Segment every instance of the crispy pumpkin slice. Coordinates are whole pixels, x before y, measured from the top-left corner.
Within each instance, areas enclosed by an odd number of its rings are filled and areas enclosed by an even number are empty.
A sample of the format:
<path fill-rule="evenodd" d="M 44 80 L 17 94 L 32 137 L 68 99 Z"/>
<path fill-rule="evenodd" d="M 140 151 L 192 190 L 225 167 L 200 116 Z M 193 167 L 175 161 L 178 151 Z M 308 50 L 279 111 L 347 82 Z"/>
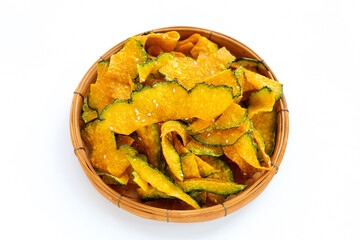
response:
<path fill-rule="evenodd" d="M 193 34 L 189 37 L 180 41 L 178 41 L 176 48 L 177 49 L 181 46 L 185 45 L 189 43 L 192 43 L 194 45 L 198 42 L 201 37 L 201 35 L 197 33 Z"/>
<path fill-rule="evenodd" d="M 248 111 L 248 116 L 251 120 L 252 117 L 260 112 L 268 112 L 272 111 L 273 107 L 274 107 L 275 101 L 274 91 L 273 91 L 267 87 L 264 87 L 258 91 L 251 94 L 249 102 Z"/>
<path fill-rule="evenodd" d="M 183 155 L 187 155 L 187 157 L 192 158 L 194 159 L 197 165 L 198 170 L 201 177 L 207 177 L 218 172 L 217 170 L 197 156 L 188 149 L 184 147 L 178 138 L 174 138 L 173 140 L 175 149 L 176 149 L 179 154 Z"/>
<path fill-rule="evenodd" d="M 107 167 L 108 172 L 115 176 L 120 176 L 125 172 L 126 168 L 130 165 L 128 161 L 126 161 L 125 154 L 130 154 L 135 155 L 137 154 L 136 150 L 127 145 L 122 145 L 117 151 L 114 159 L 111 159 L 109 164 Z M 104 157 L 106 155 L 105 153 Z M 112 156 L 112 154 L 109 155 Z"/>
<path fill-rule="evenodd" d="M 145 44 L 145 48 L 150 55 L 157 56 L 162 53 L 165 52 L 170 52 L 174 50 L 179 39 L 180 39 L 180 35 L 178 32 L 174 31 L 169 31 L 171 32 L 161 33 L 151 33 L 147 35 L 147 39 Z"/>
<path fill-rule="evenodd" d="M 91 155 L 90 160 L 93 166 L 99 169 L 104 172 L 108 173 L 116 177 L 120 177 L 124 173 L 126 169 L 130 164 L 125 156 L 126 154 L 130 154 L 134 155 L 138 154 L 136 150 L 127 145 L 121 145 L 117 150 L 115 137 L 114 133 L 110 130 L 108 126 L 104 121 L 97 120 L 87 124 L 81 132 L 83 138 L 88 145 L 91 151 Z"/>
<path fill-rule="evenodd" d="M 271 165 L 271 161 L 270 157 L 266 154 L 265 147 L 265 141 L 261 133 L 256 129 L 255 128 L 252 132 L 254 140 L 254 141 L 257 145 L 258 152 L 257 153 L 257 157 L 259 160 L 263 160 L 265 164 L 265 166 L 270 167 Z"/>
<path fill-rule="evenodd" d="M 197 163 L 192 153 L 188 153 L 181 156 L 181 163 L 184 175 L 184 179 L 195 178 L 201 178 Z"/>
<path fill-rule="evenodd" d="M 232 128 L 240 126 L 241 124 L 245 122 L 247 114 L 247 109 L 242 107 L 235 103 L 232 103 L 224 112 L 220 117 L 211 121 L 207 121 L 200 119 L 198 119 L 187 128 L 187 130 L 191 135 L 195 135 L 201 133 L 205 131 L 209 131 L 213 129 L 223 130 Z"/>
<path fill-rule="evenodd" d="M 253 116 L 252 121 L 255 129 L 259 130 L 263 137 L 265 142 L 265 151 L 268 156 L 271 156 L 274 150 L 275 146 L 275 142 L 277 123 L 277 115 L 275 110 L 274 109 L 270 112 L 260 112 L 260 113 Z"/>
<path fill-rule="evenodd" d="M 140 36 L 135 36 L 134 38 L 140 41 L 150 55 L 155 56 L 154 58 L 160 54 L 164 52 L 169 52 L 173 51 L 180 37 L 179 33 L 175 31 L 169 31 L 171 32 L 162 33 L 158 33 L 150 32 Z"/>
<path fill-rule="evenodd" d="M 197 83 L 203 82 L 208 78 L 219 72 L 223 71 L 229 67 L 231 63 L 235 58 L 224 46 L 215 53 L 208 56 L 200 55 L 197 61 L 190 58 L 175 58 L 170 61 L 158 71 L 165 76 L 165 78 L 170 81 L 173 80 L 177 81 L 188 90 L 193 88 Z"/>
<path fill-rule="evenodd" d="M 105 120 L 115 133 L 128 135 L 137 129 L 150 124 L 175 119 L 182 119 L 196 117 L 206 120 L 210 120 L 219 115 L 231 104 L 233 100 L 231 90 L 232 89 L 225 86 L 210 86 L 204 83 L 198 85 L 189 92 L 188 92 L 175 81 L 169 82 L 158 83 L 152 87 L 144 88 L 137 92 L 133 92 L 130 101 L 121 100 L 117 100 L 113 103 L 107 106 L 101 113 L 100 118 Z"/>
<path fill-rule="evenodd" d="M 229 106 L 219 118 L 213 123 L 214 129 L 223 130 L 228 129 L 239 126 L 245 122 L 247 115 L 247 109 L 242 107 L 235 103 L 234 103 Z"/>
<path fill-rule="evenodd" d="M 157 58 L 142 64 L 137 64 L 137 67 L 139 75 L 139 79 L 140 83 L 142 83 L 146 81 L 147 77 L 151 74 L 157 74 L 158 70 L 166 64 L 166 63 L 176 57 L 175 56 L 175 55 L 168 53 L 161 53 Z"/>
<path fill-rule="evenodd" d="M 250 91 L 254 91 L 255 89 L 251 84 L 246 81 L 245 80 L 245 74 L 243 70 L 244 68 L 241 66 L 234 71 L 235 76 L 237 79 L 241 87 L 240 92 L 240 96 L 233 102 L 239 103 L 244 97 L 244 92 Z"/>
<path fill-rule="evenodd" d="M 248 131 L 252 131 L 253 127 L 251 120 L 247 118 L 244 122 L 244 123 L 236 127 L 224 130 L 222 130 L 214 129 L 210 131 L 206 131 L 196 135 L 192 135 L 193 139 L 203 144 L 210 146 L 217 147 L 230 146 L 236 143 L 241 136 Z"/>
<path fill-rule="evenodd" d="M 211 54 L 215 53 L 218 49 L 218 48 L 217 44 L 211 41 L 207 38 L 196 33 L 185 39 L 177 43 L 176 50 L 182 52 L 187 56 L 192 57 L 196 59 L 201 53 L 210 55 Z"/>
<path fill-rule="evenodd" d="M 208 155 L 203 155 L 199 157 L 203 160 L 203 161 L 207 163 L 215 169 L 219 171 L 218 172 L 208 177 L 209 178 L 214 179 L 218 179 L 222 181 L 234 182 L 232 171 L 226 162 L 219 158 Z"/>
<path fill-rule="evenodd" d="M 129 99 L 132 90 L 139 88 L 133 81 L 138 74 L 137 71 L 137 63 L 142 63 L 146 61 L 147 55 L 140 42 L 132 38 L 130 38 L 125 44 L 124 48 L 122 49 L 116 54 L 111 57 L 110 63 L 105 61 L 100 61 L 97 66 L 98 70 L 98 76 L 95 84 L 91 84 L 88 96 L 88 103 L 89 107 L 96 110 L 99 115 L 104 107 L 111 103 L 116 99 Z"/>
<path fill-rule="evenodd" d="M 109 163 L 109 158 L 106 158 L 106 153 L 110 152 L 113 153 L 117 150 L 115 138 L 114 134 L 106 126 L 104 121 L 97 120 L 86 124 L 85 128 L 81 130 L 82 137 L 88 145 L 88 146 L 91 151 L 91 156 L 90 160 L 93 166 L 107 173 L 107 167 Z"/>
<path fill-rule="evenodd" d="M 255 90 L 259 90 L 265 87 L 269 87 L 273 92 L 274 90 L 275 102 L 279 100 L 281 98 L 283 91 L 283 85 L 280 83 L 274 80 L 268 78 L 258 73 L 254 72 L 242 67 L 237 68 L 242 70 L 244 72 L 245 80 L 247 83 L 255 88 Z"/>
<path fill-rule="evenodd" d="M 167 121 L 162 124 L 161 129 L 161 140 L 163 152 L 164 157 L 171 171 L 175 176 L 177 178 L 182 181 L 183 181 L 185 177 L 196 173 L 189 172 L 186 176 L 182 165 L 183 162 L 180 157 L 179 154 L 174 147 L 169 139 L 167 138 L 169 133 L 173 132 L 181 136 L 183 141 L 186 145 L 191 139 L 190 135 L 186 131 L 186 127 L 178 121 Z M 185 166 L 185 170 L 190 171 L 194 164 L 190 164 L 190 159 L 186 158 L 184 161 L 187 166 Z M 173 143 L 177 139 L 176 134 L 172 139 Z M 188 165 L 192 165 L 189 168 Z"/>
<path fill-rule="evenodd" d="M 92 109 L 88 106 L 87 102 L 86 100 L 82 107 L 83 112 L 82 115 L 82 119 L 83 119 L 85 123 L 89 122 L 98 118 L 98 115 L 96 111 Z"/>
<path fill-rule="evenodd" d="M 96 171 L 98 175 L 102 177 L 103 181 L 107 184 L 112 185 L 119 185 L 123 186 L 127 185 L 128 181 L 129 181 L 129 177 L 127 173 L 128 172 L 124 172 L 120 177 L 116 177 L 110 174 L 102 172 L 103 171 Z"/>
<path fill-rule="evenodd" d="M 160 133 L 157 125 L 155 123 L 138 129 L 137 128 L 136 132 L 138 140 L 138 150 L 143 153 L 147 156 L 150 164 L 155 167 L 161 170 L 163 169 L 163 163 L 161 159 L 161 152 Z"/>
<path fill-rule="evenodd" d="M 187 127 L 187 131 L 192 135 L 198 134 L 207 130 L 211 130 L 213 126 L 213 123 L 215 119 L 209 121 L 201 119 L 198 119 L 192 123 Z"/>
<path fill-rule="evenodd" d="M 168 134 L 172 132 L 174 132 L 179 135 L 182 139 L 183 143 L 186 145 L 191 139 L 190 135 L 187 133 L 185 125 L 178 121 L 170 120 L 172 121 L 167 121 L 162 124 L 161 129 L 161 137 L 165 137 Z"/>
<path fill-rule="evenodd" d="M 173 137 L 173 144 L 176 150 L 179 154 L 179 155 L 183 155 L 189 153 L 190 151 L 185 147 L 184 146 L 181 142 L 176 136 L 174 139 Z"/>
<path fill-rule="evenodd" d="M 146 190 L 141 189 L 143 188 L 138 188 L 137 191 L 138 192 L 140 196 L 143 201 L 148 201 L 162 199 L 175 199 L 175 197 L 170 196 L 163 192 L 162 192 L 151 186 L 148 186 L 150 187 Z"/>
<path fill-rule="evenodd" d="M 97 63 L 97 79 L 95 84 L 91 84 L 89 93 L 87 97 L 87 103 L 90 108 L 96 110 L 100 114 L 103 108 L 114 100 L 112 96 L 113 89 L 110 87 L 115 84 L 107 84 L 116 81 L 112 78 L 109 78 L 106 73 L 108 72 L 109 62 L 105 61 L 101 61 Z M 123 94 L 120 96 L 125 98 L 130 97 L 130 87 L 122 83 L 120 89 L 124 89 L 125 94 Z"/>
<path fill-rule="evenodd" d="M 231 71 L 231 69 L 229 69 L 219 72 L 211 77 L 208 78 L 203 81 L 207 83 L 216 86 L 223 85 L 231 87 L 233 90 L 233 95 L 235 98 L 241 95 L 241 87 L 236 77 L 235 76 L 234 72 Z"/>
<path fill-rule="evenodd" d="M 254 142 L 253 137 L 251 132 L 247 132 L 247 133 L 242 135 L 242 136 L 235 144 L 231 146 L 223 147 L 224 152 L 227 157 L 237 164 L 242 171 L 247 173 L 252 172 L 257 169 L 261 169 L 270 170 L 270 167 L 265 167 L 261 166 L 259 161 L 257 158 L 257 147 L 255 143 Z"/>
<path fill-rule="evenodd" d="M 170 181 L 165 175 L 155 168 L 151 167 L 148 163 L 139 158 L 132 156 L 128 153 L 127 158 L 134 170 L 138 173 L 140 177 L 146 181 L 158 190 L 170 196 L 175 197 L 187 203 L 196 209 L 200 209 L 200 207 L 195 200 L 188 195 L 178 186 Z"/>
<path fill-rule="evenodd" d="M 207 155 L 202 155 L 201 158 L 203 160 L 219 171 L 219 172 L 212 175 L 207 178 L 214 179 L 218 179 L 222 181 L 229 182 L 234 182 L 233 178 L 233 174 L 229 166 L 222 159 Z M 219 204 L 219 203 L 223 203 L 225 200 L 226 196 L 214 194 L 215 193 L 208 193 L 207 196 L 208 199 L 213 202 Z"/>
<path fill-rule="evenodd" d="M 226 195 L 235 194 L 245 189 L 247 185 L 242 185 L 232 182 L 227 182 L 221 181 L 217 179 L 201 178 L 197 178 L 199 179 L 188 179 L 183 182 L 178 183 L 181 188 L 186 192 L 199 191 L 204 191 L 217 194 L 220 195 Z"/>
<path fill-rule="evenodd" d="M 187 42 L 187 43 L 177 46 L 175 50 L 178 52 L 180 52 L 186 56 L 191 57 L 191 50 L 193 49 L 194 45 L 192 42 Z"/>
<path fill-rule="evenodd" d="M 210 176 L 219 172 L 220 171 L 216 169 L 212 166 L 211 165 L 204 161 L 199 157 L 193 154 L 192 154 L 197 164 L 199 171 L 201 177 L 205 178 Z"/>
<path fill-rule="evenodd" d="M 174 175 L 175 177 L 181 181 L 185 180 L 184 179 L 184 176 L 182 166 L 181 159 L 179 155 L 170 141 L 167 136 L 165 136 L 161 138 L 161 144 L 163 152 L 164 157 L 171 171 Z"/>
<path fill-rule="evenodd" d="M 217 147 L 209 146 L 203 144 L 197 141 L 193 140 L 191 140 L 186 146 L 186 148 L 196 155 L 209 155 L 218 157 L 224 154 L 222 149 L 221 147 Z"/>
<path fill-rule="evenodd" d="M 190 52 L 192 57 L 195 59 L 197 59 L 200 54 L 205 54 L 210 55 L 216 53 L 218 49 L 218 45 L 215 43 L 209 40 L 208 38 L 201 36 L 198 40 L 194 47 L 192 48 Z"/>
<path fill-rule="evenodd" d="M 136 171 L 133 171 L 132 173 L 133 177 L 133 181 L 138 184 L 141 189 L 145 191 L 147 191 L 149 188 L 149 184 L 138 175 Z"/>
<path fill-rule="evenodd" d="M 110 78 L 115 78 L 117 83 L 128 83 L 128 78 L 129 74 L 133 80 L 138 75 L 137 68 L 137 64 L 146 62 L 147 58 L 147 53 L 143 47 L 142 43 L 134 38 L 129 38 L 122 49 L 118 53 L 111 56 L 110 62 L 107 74 Z"/>
<path fill-rule="evenodd" d="M 262 72 L 267 71 L 268 71 L 268 69 L 265 64 L 261 61 L 259 61 L 254 59 L 246 58 L 242 57 L 242 58 L 237 59 L 231 64 L 231 68 L 236 69 L 242 66 L 254 72 L 256 72 L 262 74 Z"/>

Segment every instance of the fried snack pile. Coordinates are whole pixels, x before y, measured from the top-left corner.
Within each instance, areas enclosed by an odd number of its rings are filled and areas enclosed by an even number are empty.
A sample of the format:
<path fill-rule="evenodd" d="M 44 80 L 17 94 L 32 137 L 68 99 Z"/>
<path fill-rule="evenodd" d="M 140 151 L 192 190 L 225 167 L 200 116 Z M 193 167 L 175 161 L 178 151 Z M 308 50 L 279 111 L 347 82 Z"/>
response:
<path fill-rule="evenodd" d="M 125 186 L 129 183 L 138 185 L 137 192 L 143 201 L 158 199 L 178 199 L 197 209 L 209 202 L 216 204 L 224 202 L 229 195 L 237 194 L 247 186 L 234 182 L 234 176 L 229 164 L 234 163 L 238 166 L 243 176 L 250 177 L 257 172 L 269 170 L 271 166 L 271 156 L 274 149 L 277 120 L 274 104 L 282 97 L 282 84 L 262 75 L 268 69 L 261 61 L 245 58 L 236 59 L 225 47 L 219 48 L 217 44 L 198 34 L 182 39 L 178 32 L 172 31 L 165 33 L 150 33 L 146 35 L 129 38 L 121 50 L 110 58 L 110 62 L 100 61 L 97 65 L 97 81 L 90 86 L 87 100 L 84 104 L 82 117 L 86 124 L 81 133 L 83 138 L 91 152 L 90 160 L 93 166 L 106 183 Z"/>

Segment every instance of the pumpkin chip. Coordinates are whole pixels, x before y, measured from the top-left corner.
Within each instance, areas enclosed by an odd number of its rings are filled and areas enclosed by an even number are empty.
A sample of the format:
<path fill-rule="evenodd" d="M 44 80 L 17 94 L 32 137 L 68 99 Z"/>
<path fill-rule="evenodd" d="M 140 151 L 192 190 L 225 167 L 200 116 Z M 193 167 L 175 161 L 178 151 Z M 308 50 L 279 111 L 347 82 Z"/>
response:
<path fill-rule="evenodd" d="M 127 153 L 127 158 L 131 165 L 141 178 L 146 181 L 158 190 L 165 193 L 170 196 L 175 197 L 182 200 L 190 205 L 196 209 L 200 209 L 200 207 L 195 200 L 188 195 L 180 188 L 169 180 L 166 176 L 155 168 L 151 167 L 148 163 L 139 158 L 133 156 Z"/>
<path fill-rule="evenodd" d="M 274 150 L 275 146 L 275 141 L 277 125 L 277 115 L 275 110 L 274 109 L 270 112 L 261 112 L 257 114 L 252 117 L 252 121 L 255 129 L 257 129 L 262 135 L 264 139 L 265 143 L 265 150 L 267 155 L 271 156 Z"/>
<path fill-rule="evenodd" d="M 217 73 L 225 70 L 229 67 L 231 63 L 235 58 L 225 47 L 223 47 L 213 54 L 209 55 L 201 54 L 197 60 L 190 58 L 175 58 L 170 61 L 158 71 L 163 74 L 168 81 L 174 80 L 177 81 L 188 90 L 191 89 L 198 83 L 204 82 L 207 78 L 211 77 Z"/>
<path fill-rule="evenodd" d="M 194 157 L 194 156 L 196 156 L 191 153 L 189 153 L 182 155 L 181 158 L 182 169 L 184 174 L 184 179 L 195 178 L 199 178 L 201 177 L 200 174 L 198 167 L 198 165 Z"/>
<path fill-rule="evenodd" d="M 251 94 L 249 102 L 248 111 L 248 116 L 250 119 L 255 115 L 260 112 L 271 112 L 275 103 L 275 98 L 274 91 L 273 91 L 267 87 L 264 87 L 258 91 Z"/>
<path fill-rule="evenodd" d="M 273 91 L 274 91 L 275 101 L 275 102 L 279 100 L 282 96 L 283 88 L 282 84 L 274 80 L 268 78 L 258 73 L 249 70 L 245 68 L 240 67 L 244 73 L 245 77 L 245 81 L 255 88 L 257 90 L 259 90 L 265 87 L 267 87 Z"/>
<path fill-rule="evenodd" d="M 158 83 L 149 88 L 144 88 L 137 92 L 132 92 L 131 101 L 117 100 L 113 103 L 108 105 L 101 113 L 100 118 L 104 120 L 115 133 L 127 135 L 139 128 L 153 123 L 176 119 L 180 119 L 196 117 L 207 120 L 210 120 L 219 115 L 231 104 L 233 99 L 230 87 L 220 86 L 216 87 L 205 84 L 199 84 L 189 92 L 179 85 L 175 80 L 171 82 L 166 82 Z M 182 98 L 182 101 L 177 101 Z"/>
<path fill-rule="evenodd" d="M 219 147 L 230 146 L 236 143 L 240 137 L 248 131 L 250 131 L 254 128 L 250 119 L 248 119 L 243 123 L 237 127 L 235 127 L 228 129 L 222 130 L 214 129 L 210 131 L 206 131 L 196 135 L 191 136 L 198 142 L 208 146 Z"/>
<path fill-rule="evenodd" d="M 127 154 L 137 155 L 137 151 L 134 149 L 127 145 L 121 145 L 118 149 L 116 146 L 115 134 L 109 129 L 107 125 L 104 121 L 96 120 L 96 121 L 88 123 L 85 127 L 81 132 L 83 138 L 87 143 L 91 151 L 91 155 L 90 160 L 93 166 L 99 169 L 116 177 L 120 177 L 130 165 L 125 156 Z"/>
<path fill-rule="evenodd" d="M 139 74 L 139 79 L 140 83 L 146 82 L 145 81 L 150 74 L 156 74 L 160 68 L 164 66 L 167 62 L 176 57 L 175 56 L 175 55 L 168 53 L 161 53 L 157 58 L 142 64 L 138 64 L 137 67 Z"/>
<path fill-rule="evenodd" d="M 237 104 L 233 103 L 223 112 L 223 114 L 215 120 L 214 118 L 212 121 L 207 121 L 200 119 L 198 119 L 190 125 L 188 126 L 187 130 L 191 135 L 195 135 L 201 133 L 205 131 L 209 131 L 213 129 L 224 130 L 240 126 L 240 124 L 244 123 L 246 119 L 247 113 L 247 109 L 243 108 Z"/>
<path fill-rule="evenodd" d="M 265 167 L 261 166 L 259 161 L 257 157 L 257 147 L 253 139 L 251 132 L 247 132 L 247 133 L 242 135 L 238 141 L 232 146 L 223 147 L 224 152 L 226 156 L 236 163 L 243 172 L 248 173 L 254 173 L 257 169 L 261 169 L 270 170 L 269 166 Z"/>
<path fill-rule="evenodd" d="M 98 70 L 98 75 L 96 83 L 90 85 L 90 91 L 88 97 L 88 106 L 96 110 L 98 114 L 109 104 L 113 102 L 116 99 L 129 99 L 131 92 L 136 89 L 132 80 L 138 75 L 136 63 L 142 63 L 146 61 L 147 55 L 140 42 L 131 37 L 119 52 L 111 57 L 110 63 L 106 61 L 101 61 L 97 64 Z"/>
<path fill-rule="evenodd" d="M 158 128 L 156 124 L 150 124 L 152 125 L 145 126 L 136 130 L 138 144 L 137 142 L 137 148 L 139 152 L 146 154 L 150 164 L 155 167 L 159 169 L 163 169 L 163 163 L 161 159 L 161 152 L 160 133 Z"/>
<path fill-rule="evenodd" d="M 137 64 L 146 62 L 147 58 L 147 54 L 140 41 L 139 41 L 134 38 L 129 38 L 122 49 L 116 54 L 111 56 L 108 70 L 107 74 L 110 78 L 114 78 L 117 83 L 128 83 L 128 74 L 131 78 L 135 78 L 138 74 L 137 69 Z"/>
<path fill-rule="evenodd" d="M 165 52 L 170 52 L 174 50 L 177 44 L 180 37 L 179 33 L 175 31 L 169 31 L 171 32 L 161 33 L 155 33 L 149 32 L 151 33 L 142 36 L 138 36 L 134 37 L 136 39 L 140 41 L 145 48 L 147 52 L 148 53 L 153 56 L 157 56 Z"/>
<path fill-rule="evenodd" d="M 281 98 L 283 85 L 268 78 L 268 70 L 263 62 L 247 58 L 239 58 L 234 63 L 235 57 L 224 47 L 219 49 L 216 43 L 199 34 L 181 37 L 177 31 L 163 33 L 148 33 L 128 39 L 120 51 L 110 57 L 110 62 L 100 61 L 97 65 L 97 78 L 95 83 L 91 84 L 87 98 L 82 107 L 85 126 L 81 131 L 82 137 L 90 151 L 90 161 L 97 173 L 106 184 L 115 185 L 131 193 L 131 197 L 140 198 L 144 201 L 162 199 L 179 199 L 195 209 L 222 203 L 247 187 L 236 182 L 239 178 L 233 175 L 232 170 L 236 163 L 245 178 L 255 179 L 271 167 L 271 157 L 275 144 L 277 115 L 274 109 L 275 102 Z M 228 166 L 229 160 L 235 163 Z"/>
<path fill-rule="evenodd" d="M 88 106 L 87 102 L 86 100 L 82 107 L 83 112 L 82 114 L 82 118 L 84 121 L 86 123 L 98 118 L 98 115 L 96 111 L 92 109 Z"/>
<path fill-rule="evenodd" d="M 187 56 L 197 59 L 199 55 L 203 53 L 209 55 L 214 53 L 218 50 L 218 46 L 207 38 L 202 36 L 199 34 L 193 34 L 188 38 L 184 40 L 178 42 L 175 50 L 183 53 Z"/>

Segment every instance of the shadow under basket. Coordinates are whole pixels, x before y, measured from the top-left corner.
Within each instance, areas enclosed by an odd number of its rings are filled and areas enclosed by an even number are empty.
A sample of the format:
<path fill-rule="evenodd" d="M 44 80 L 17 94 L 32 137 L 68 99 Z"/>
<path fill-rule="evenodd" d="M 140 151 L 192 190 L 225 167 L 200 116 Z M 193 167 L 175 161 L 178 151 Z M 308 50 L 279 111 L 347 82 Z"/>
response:
<path fill-rule="evenodd" d="M 91 84 L 96 81 L 97 73 L 97 62 L 103 59 L 109 60 L 111 56 L 120 50 L 125 41 L 123 41 L 112 48 L 98 59 L 87 72 L 75 90 L 72 102 L 70 117 L 70 133 L 75 153 L 86 175 L 95 188 L 106 198 L 120 208 L 143 218 L 171 222 L 201 222 L 216 219 L 227 215 L 234 212 L 247 204 L 253 200 L 264 190 L 278 170 L 285 152 L 288 138 L 289 128 L 289 114 L 285 97 L 284 95 L 275 105 L 278 121 L 277 125 L 276 142 L 275 148 L 271 158 L 272 166 L 271 170 L 265 172 L 254 182 L 243 191 L 225 201 L 224 203 L 196 210 L 189 209 L 185 204 L 179 204 L 180 201 L 174 205 L 175 200 L 159 200 L 155 203 L 142 202 L 135 189 L 119 187 L 108 185 L 97 175 L 89 159 L 89 151 L 81 137 L 80 129 L 85 125 L 81 117 L 82 111 L 82 106 L 86 98 Z M 277 81 L 276 77 L 270 68 L 256 53 L 246 46 L 238 41 L 220 33 L 204 29 L 192 27 L 170 27 L 153 30 L 156 34 L 171 31 L 178 31 L 182 39 L 186 38 L 195 33 L 198 33 L 208 38 L 219 45 L 219 48 L 225 46 L 236 58 L 245 57 L 260 60 L 267 66 L 268 70 L 265 74 L 268 77 Z"/>

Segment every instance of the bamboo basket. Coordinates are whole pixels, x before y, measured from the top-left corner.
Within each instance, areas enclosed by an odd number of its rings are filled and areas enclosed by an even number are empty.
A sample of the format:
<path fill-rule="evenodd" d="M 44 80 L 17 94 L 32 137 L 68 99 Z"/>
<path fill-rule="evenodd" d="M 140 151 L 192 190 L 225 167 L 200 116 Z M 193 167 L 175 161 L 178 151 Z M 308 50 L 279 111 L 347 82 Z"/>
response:
<path fill-rule="evenodd" d="M 138 216 L 148 219 L 171 222 L 200 222 L 207 221 L 223 217 L 234 212 L 247 204 L 253 200 L 264 190 L 278 170 L 285 152 L 288 138 L 289 128 L 289 112 L 284 94 L 276 104 L 275 108 L 277 112 L 278 122 L 275 148 L 271 158 L 272 164 L 271 170 L 265 172 L 255 181 L 243 191 L 221 204 L 197 210 L 190 210 L 185 207 L 181 210 L 181 206 L 174 207 L 174 200 L 159 200 L 157 204 L 148 204 L 143 202 L 138 198 L 134 197 L 134 191 L 129 190 L 125 191 L 120 188 L 116 188 L 106 184 L 103 181 L 96 173 L 89 160 L 89 152 L 81 137 L 80 131 L 84 124 L 81 118 L 82 110 L 82 105 L 87 96 L 89 90 L 90 84 L 95 82 L 97 75 L 97 70 L 96 66 L 97 62 L 103 59 L 109 60 L 110 56 L 118 52 L 121 48 L 125 41 L 122 41 L 104 54 L 92 65 L 83 78 L 74 92 L 70 115 L 70 133 L 75 153 L 87 177 L 94 187 L 106 198 L 114 204 L 119 207 Z M 246 46 L 238 41 L 232 38 L 217 32 L 199 28 L 191 27 L 170 27 L 153 30 L 153 32 L 160 33 L 171 31 L 178 31 L 183 39 L 195 33 L 198 33 L 210 39 L 221 47 L 225 46 L 236 58 L 245 57 L 261 60 L 270 70 L 264 75 L 277 81 L 276 77 L 270 68 L 256 53 Z"/>

